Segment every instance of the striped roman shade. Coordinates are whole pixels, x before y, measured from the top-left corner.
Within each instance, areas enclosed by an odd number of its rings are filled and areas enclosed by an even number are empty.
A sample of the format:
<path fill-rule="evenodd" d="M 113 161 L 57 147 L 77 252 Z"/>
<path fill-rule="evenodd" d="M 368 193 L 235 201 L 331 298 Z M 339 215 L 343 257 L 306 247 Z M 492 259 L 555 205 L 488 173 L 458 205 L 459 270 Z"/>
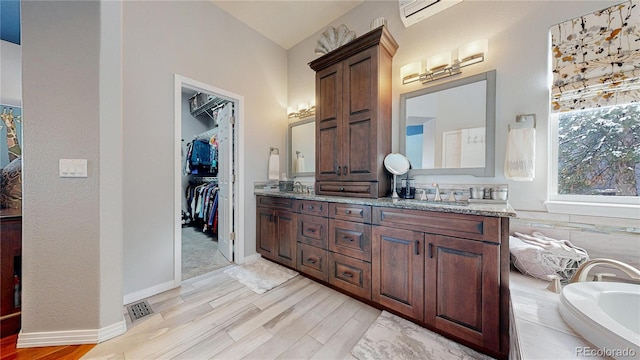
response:
<path fill-rule="evenodd" d="M 630 0 L 603 10 L 566 21 L 551 27 L 553 80 L 551 107 L 553 112 L 557 112 L 625 104 L 640 101 L 640 0 Z"/>

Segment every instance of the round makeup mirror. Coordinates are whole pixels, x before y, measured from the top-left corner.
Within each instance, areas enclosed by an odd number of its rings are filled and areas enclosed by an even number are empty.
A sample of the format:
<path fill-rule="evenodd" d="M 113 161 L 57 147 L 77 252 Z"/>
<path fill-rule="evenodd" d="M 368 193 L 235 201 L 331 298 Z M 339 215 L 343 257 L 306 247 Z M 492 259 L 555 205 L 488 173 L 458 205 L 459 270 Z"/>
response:
<path fill-rule="evenodd" d="M 391 153 L 386 156 L 384 160 L 384 164 L 386 169 L 393 175 L 392 190 L 392 198 L 397 198 L 399 197 L 396 191 L 396 176 L 406 174 L 410 168 L 410 163 L 408 159 L 404 155 L 397 153 Z"/>

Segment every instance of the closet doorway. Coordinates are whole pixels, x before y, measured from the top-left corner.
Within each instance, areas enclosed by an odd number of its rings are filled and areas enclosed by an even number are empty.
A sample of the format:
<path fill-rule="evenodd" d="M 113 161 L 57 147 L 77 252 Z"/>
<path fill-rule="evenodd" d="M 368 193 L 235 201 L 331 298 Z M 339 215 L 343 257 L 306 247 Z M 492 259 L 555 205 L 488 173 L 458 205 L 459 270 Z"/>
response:
<path fill-rule="evenodd" d="M 176 153 L 175 158 L 175 169 L 176 173 L 174 211 L 176 218 L 174 237 L 174 281 L 178 284 L 185 279 L 205 273 L 241 260 L 244 246 L 234 239 L 239 238 L 240 223 L 239 218 L 241 197 L 238 190 L 240 182 L 237 177 L 240 159 L 239 155 L 240 143 L 240 122 L 243 97 L 195 80 L 175 74 L 174 83 Z"/>

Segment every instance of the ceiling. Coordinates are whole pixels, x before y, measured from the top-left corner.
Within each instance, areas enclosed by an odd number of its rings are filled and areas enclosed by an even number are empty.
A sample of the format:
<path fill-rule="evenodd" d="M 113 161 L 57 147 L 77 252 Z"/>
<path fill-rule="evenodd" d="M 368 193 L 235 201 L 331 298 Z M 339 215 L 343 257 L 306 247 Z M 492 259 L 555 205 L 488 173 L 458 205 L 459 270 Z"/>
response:
<path fill-rule="evenodd" d="M 273 41 L 286 50 L 320 30 L 330 23 L 360 4 L 365 0 L 270 0 L 210 0 L 215 4 L 236 18 Z"/>

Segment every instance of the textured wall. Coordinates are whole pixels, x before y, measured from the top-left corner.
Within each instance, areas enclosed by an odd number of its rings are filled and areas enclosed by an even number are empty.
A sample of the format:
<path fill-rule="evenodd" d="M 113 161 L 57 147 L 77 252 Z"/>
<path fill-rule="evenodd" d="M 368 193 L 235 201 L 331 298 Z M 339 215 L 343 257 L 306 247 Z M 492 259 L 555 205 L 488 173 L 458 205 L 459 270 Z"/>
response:
<path fill-rule="evenodd" d="M 100 9 L 98 2 L 37 2 L 27 1 L 22 6 L 23 96 L 24 114 L 29 120 L 24 122 L 23 273 L 23 332 L 55 331 L 78 329 L 95 329 L 99 327 L 100 283 L 100 240 L 98 163 L 99 159 L 99 80 Z M 88 178 L 59 178 L 58 160 L 62 158 L 88 158 Z"/>
<path fill-rule="evenodd" d="M 245 197 L 245 213 L 239 215 L 245 223 L 244 238 L 246 256 L 255 253 L 255 199 L 253 195 L 253 181 L 266 180 L 269 146 L 284 148 L 287 122 L 286 115 L 286 51 L 207 1 L 169 2 L 147 1 L 142 2 L 124 2 L 124 220 L 124 295 L 129 294 L 173 281 L 173 225 L 174 221 L 173 206 L 174 177 L 173 152 L 174 131 L 173 106 L 173 79 L 174 73 L 244 96 L 244 123 L 238 124 L 244 131 L 245 162 L 239 170 L 245 181 L 240 190 Z"/>

